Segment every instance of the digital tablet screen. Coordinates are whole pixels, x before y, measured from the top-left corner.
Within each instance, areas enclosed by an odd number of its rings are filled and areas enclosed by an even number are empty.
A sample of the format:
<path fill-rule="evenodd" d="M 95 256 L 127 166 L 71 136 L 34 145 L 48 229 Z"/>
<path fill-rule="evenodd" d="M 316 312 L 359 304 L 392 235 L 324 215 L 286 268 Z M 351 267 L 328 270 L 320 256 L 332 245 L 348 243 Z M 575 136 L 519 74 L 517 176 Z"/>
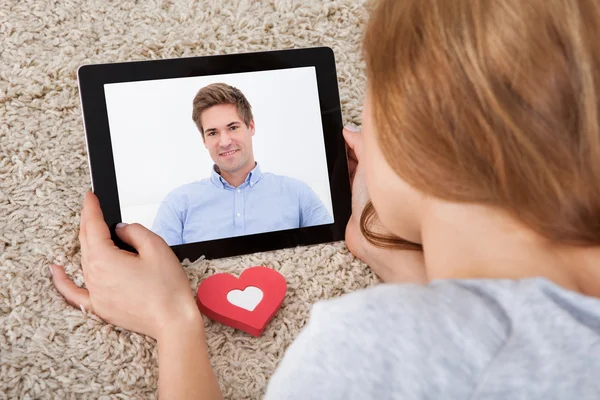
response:
<path fill-rule="evenodd" d="M 115 244 L 124 250 L 136 251 L 118 237 L 114 229 L 118 222 L 138 223 L 158 234 L 169 244 L 179 259 L 216 258 L 343 240 L 351 209 L 350 184 L 334 53 L 330 47 L 316 47 L 247 53 L 82 65 L 77 71 L 92 186 Z"/>
<path fill-rule="evenodd" d="M 158 233 L 170 246 L 335 223 L 315 66 L 272 70 L 103 84 L 121 218 L 124 223 L 137 222 Z"/>

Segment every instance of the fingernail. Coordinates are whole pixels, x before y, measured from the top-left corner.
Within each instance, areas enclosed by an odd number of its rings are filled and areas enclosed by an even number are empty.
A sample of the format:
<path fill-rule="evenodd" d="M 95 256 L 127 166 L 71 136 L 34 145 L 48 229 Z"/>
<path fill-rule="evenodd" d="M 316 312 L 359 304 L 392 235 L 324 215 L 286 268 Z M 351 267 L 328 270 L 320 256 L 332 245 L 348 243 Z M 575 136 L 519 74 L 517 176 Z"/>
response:
<path fill-rule="evenodd" d="M 49 267 L 51 275 L 53 276 L 53 267 L 51 264 Z"/>
<path fill-rule="evenodd" d="M 117 229 L 123 228 L 124 227 L 128 225 L 129 224 L 125 223 L 121 222 L 122 223 L 118 223 L 116 226 Z"/>
<path fill-rule="evenodd" d="M 350 123 L 346 125 L 345 128 L 346 129 L 352 132 L 360 132 L 359 128 L 355 125 Z"/>

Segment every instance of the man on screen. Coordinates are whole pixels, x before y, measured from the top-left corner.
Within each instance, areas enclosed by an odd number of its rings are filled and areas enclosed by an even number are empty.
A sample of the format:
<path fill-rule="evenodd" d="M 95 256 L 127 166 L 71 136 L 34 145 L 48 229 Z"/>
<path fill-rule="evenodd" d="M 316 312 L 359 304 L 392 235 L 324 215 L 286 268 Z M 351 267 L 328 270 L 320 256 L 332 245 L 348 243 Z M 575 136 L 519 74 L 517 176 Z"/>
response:
<path fill-rule="evenodd" d="M 243 235 L 333 223 L 333 219 L 319 198 L 307 184 L 296 179 L 263 172 L 254 158 L 252 140 L 255 133 L 255 125 L 250 104 L 242 92 L 236 88 L 223 83 L 215 83 L 200 89 L 193 101 L 192 117 L 202 136 L 204 144 L 214 162 L 210 178 L 184 185 L 174 190 L 162 201 L 151 229 L 162 237 L 169 245 L 175 245 Z"/>

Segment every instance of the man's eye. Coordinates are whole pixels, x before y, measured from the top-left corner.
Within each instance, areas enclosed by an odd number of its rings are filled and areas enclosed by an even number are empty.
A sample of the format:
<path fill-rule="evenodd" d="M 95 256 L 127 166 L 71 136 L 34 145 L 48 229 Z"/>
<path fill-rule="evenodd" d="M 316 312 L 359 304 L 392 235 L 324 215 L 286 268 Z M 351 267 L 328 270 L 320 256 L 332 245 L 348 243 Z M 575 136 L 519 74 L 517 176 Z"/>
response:
<path fill-rule="evenodd" d="M 206 134 L 209 136 L 213 136 L 217 133 L 213 131 L 209 132 Z"/>
<path fill-rule="evenodd" d="M 230 130 L 237 130 L 238 128 L 238 126 L 234 126 L 230 127 Z"/>

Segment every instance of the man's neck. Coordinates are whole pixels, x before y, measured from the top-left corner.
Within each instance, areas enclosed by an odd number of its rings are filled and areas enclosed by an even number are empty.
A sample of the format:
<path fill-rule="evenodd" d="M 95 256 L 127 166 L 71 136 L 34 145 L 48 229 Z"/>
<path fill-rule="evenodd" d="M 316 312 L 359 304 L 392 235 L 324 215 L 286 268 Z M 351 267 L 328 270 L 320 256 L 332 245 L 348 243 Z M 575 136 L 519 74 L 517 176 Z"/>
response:
<path fill-rule="evenodd" d="M 244 167 L 236 171 L 231 173 L 224 171 L 220 171 L 220 175 L 232 186 L 237 188 L 239 186 L 245 181 L 248 175 L 256 166 L 256 162 L 253 160 L 247 163 Z"/>

